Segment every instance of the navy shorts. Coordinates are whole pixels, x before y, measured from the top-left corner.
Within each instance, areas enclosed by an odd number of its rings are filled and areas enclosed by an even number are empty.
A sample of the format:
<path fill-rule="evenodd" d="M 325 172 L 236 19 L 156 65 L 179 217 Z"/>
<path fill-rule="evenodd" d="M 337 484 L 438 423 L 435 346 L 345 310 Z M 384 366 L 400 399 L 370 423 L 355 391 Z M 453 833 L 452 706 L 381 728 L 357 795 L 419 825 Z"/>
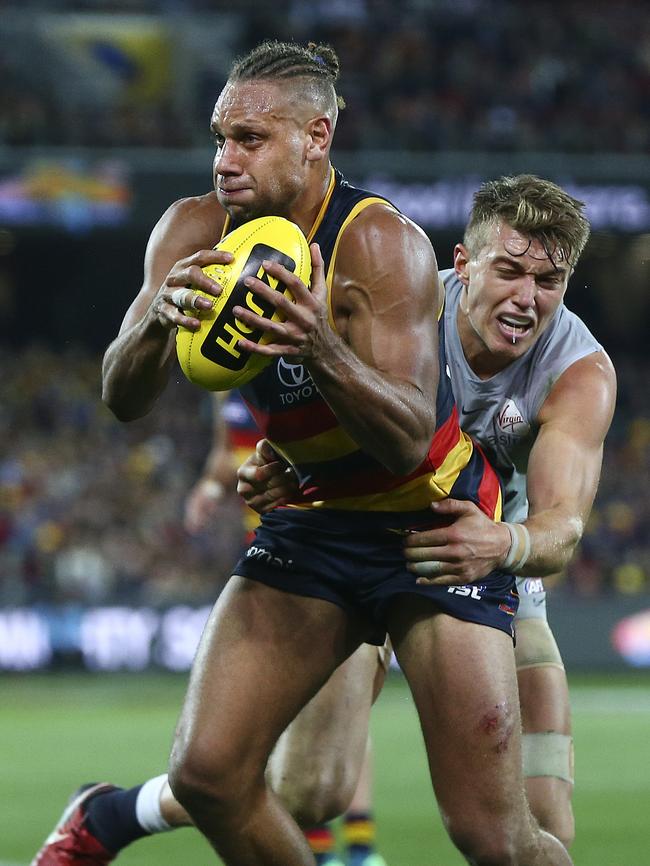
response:
<path fill-rule="evenodd" d="M 370 623 L 372 634 L 365 640 L 381 645 L 384 641 L 390 604 L 397 595 L 412 594 L 427 597 L 443 612 L 460 619 L 500 629 L 513 636 L 513 620 L 519 604 L 514 575 L 496 570 L 480 581 L 464 586 L 421 586 L 416 583 L 416 576 L 407 570 L 403 550 L 404 534 L 410 530 L 430 528 L 436 524 L 436 517 L 431 511 L 396 514 L 279 508 L 263 516 L 251 544 L 235 567 L 234 573 L 293 594 L 327 600 L 350 612 L 361 616 Z"/>

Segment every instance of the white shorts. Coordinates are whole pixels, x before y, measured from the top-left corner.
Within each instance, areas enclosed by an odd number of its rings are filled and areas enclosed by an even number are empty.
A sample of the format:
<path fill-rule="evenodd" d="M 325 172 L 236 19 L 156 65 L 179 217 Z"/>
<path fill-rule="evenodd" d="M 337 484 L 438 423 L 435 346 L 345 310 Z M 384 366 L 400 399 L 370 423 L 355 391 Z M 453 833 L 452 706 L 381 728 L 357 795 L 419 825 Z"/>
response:
<path fill-rule="evenodd" d="M 534 577 L 516 577 L 516 585 L 519 595 L 519 605 L 515 620 L 529 619 L 534 618 L 547 620 L 546 599 L 546 591 L 545 591 L 542 578 Z"/>

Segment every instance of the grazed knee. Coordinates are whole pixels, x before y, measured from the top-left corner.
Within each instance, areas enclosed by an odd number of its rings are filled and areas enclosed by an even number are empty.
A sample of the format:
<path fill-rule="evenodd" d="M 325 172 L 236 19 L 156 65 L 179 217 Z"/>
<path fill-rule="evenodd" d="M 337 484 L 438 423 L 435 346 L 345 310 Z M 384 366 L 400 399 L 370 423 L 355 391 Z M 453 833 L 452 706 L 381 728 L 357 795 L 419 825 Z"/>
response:
<path fill-rule="evenodd" d="M 497 755 L 507 752 L 510 748 L 514 732 L 519 729 L 520 722 L 518 708 L 513 708 L 509 700 L 504 700 L 483 711 L 476 725 L 475 731 L 477 737 L 489 751 Z"/>
<path fill-rule="evenodd" d="M 484 758 L 491 769 L 492 777 L 483 775 L 483 782 L 474 802 L 466 802 L 443 816 L 451 839 L 467 861 L 475 866 L 513 866 L 521 862 L 522 851 L 534 842 L 530 816 L 524 797 L 520 759 L 517 751 L 515 777 L 511 779 L 520 728 L 519 707 L 510 700 L 505 699 L 482 709 L 471 725 L 472 750 Z M 493 786 L 489 785 L 489 778 L 493 778 Z"/>

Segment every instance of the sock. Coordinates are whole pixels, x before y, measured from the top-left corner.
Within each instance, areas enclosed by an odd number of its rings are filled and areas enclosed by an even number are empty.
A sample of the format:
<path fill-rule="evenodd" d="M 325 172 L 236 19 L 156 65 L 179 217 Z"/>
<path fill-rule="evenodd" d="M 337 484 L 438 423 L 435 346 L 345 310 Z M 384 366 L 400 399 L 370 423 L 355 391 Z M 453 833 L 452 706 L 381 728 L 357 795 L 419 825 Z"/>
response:
<path fill-rule="evenodd" d="M 136 817 L 136 800 L 142 786 L 137 786 L 128 790 L 120 788 L 92 797 L 85 806 L 86 822 L 86 827 L 110 853 L 115 854 L 132 842 L 144 836 L 149 835 L 148 831 L 142 828 Z"/>
<path fill-rule="evenodd" d="M 330 827 L 326 824 L 320 824 L 305 831 L 305 836 L 318 864 L 326 863 L 329 858 L 334 852 L 336 840 Z"/>
<path fill-rule="evenodd" d="M 349 853 L 359 856 L 373 853 L 375 846 L 375 824 L 371 812 L 349 812 L 344 815 L 342 830 L 342 835 L 344 843 Z"/>
<path fill-rule="evenodd" d="M 142 785 L 136 799 L 136 814 L 137 820 L 141 827 L 150 834 L 160 833 L 173 829 L 171 825 L 167 823 L 161 812 L 160 799 L 162 789 L 167 780 L 167 773 L 148 780 Z"/>

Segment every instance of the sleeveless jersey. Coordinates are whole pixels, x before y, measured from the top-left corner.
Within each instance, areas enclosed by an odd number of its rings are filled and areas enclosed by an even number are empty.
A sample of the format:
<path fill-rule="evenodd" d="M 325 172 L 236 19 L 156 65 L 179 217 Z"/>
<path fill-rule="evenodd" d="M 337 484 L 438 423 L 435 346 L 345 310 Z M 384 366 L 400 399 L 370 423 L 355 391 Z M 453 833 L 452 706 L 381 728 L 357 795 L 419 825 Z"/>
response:
<path fill-rule="evenodd" d="M 299 507 L 391 512 L 407 512 L 427 509 L 431 501 L 451 496 L 474 501 L 491 517 L 500 518 L 501 496 L 498 478 L 471 441 L 459 428 L 457 411 L 443 359 L 436 403 L 437 415 L 436 429 L 427 457 L 416 471 L 407 476 L 396 476 L 359 446 L 340 425 L 312 379 L 307 365 L 291 363 L 281 357 L 273 362 L 240 390 L 261 432 L 295 469 L 300 485 L 300 498 L 296 503 Z M 307 241 L 318 243 L 324 260 L 330 307 L 330 324 L 334 327 L 331 311 L 331 290 L 338 246 L 343 231 L 362 210 L 376 202 L 393 207 L 384 199 L 350 185 L 332 168 L 328 192 Z M 446 356 L 442 313 L 439 318 L 440 358 Z"/>
<path fill-rule="evenodd" d="M 529 513 L 526 492 L 526 477 L 529 455 L 539 428 L 537 420 L 539 410 L 554 384 L 564 371 L 576 361 L 602 348 L 582 321 L 562 304 L 539 339 L 526 353 L 489 379 L 479 379 L 468 365 L 461 344 L 457 327 L 457 313 L 463 287 L 454 270 L 441 271 L 446 296 L 445 323 L 447 362 L 460 417 L 460 424 L 485 450 L 491 463 L 498 470 L 504 489 L 503 514 L 505 520 L 513 522 L 524 521 Z"/>

